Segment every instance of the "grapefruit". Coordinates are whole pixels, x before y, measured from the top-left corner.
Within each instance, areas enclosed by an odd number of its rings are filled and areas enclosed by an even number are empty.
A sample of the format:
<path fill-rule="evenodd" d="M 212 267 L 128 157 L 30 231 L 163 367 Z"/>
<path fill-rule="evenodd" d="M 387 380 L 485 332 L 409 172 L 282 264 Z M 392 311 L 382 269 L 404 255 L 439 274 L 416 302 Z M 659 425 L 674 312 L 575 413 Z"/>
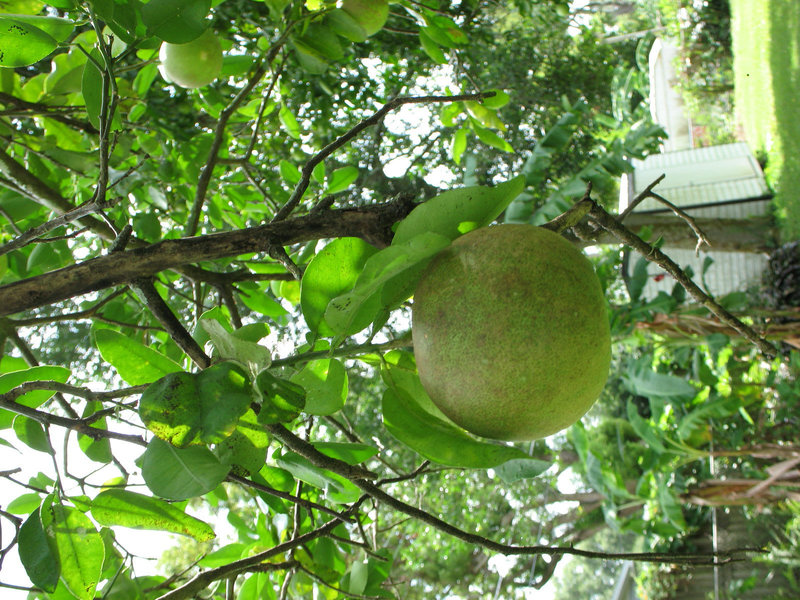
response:
<path fill-rule="evenodd" d="M 591 263 L 576 247 L 554 232 L 530 225 L 502 225 L 478 229 L 461 236 L 434 258 L 423 274 L 414 295 L 412 331 L 415 355 L 421 382 L 436 406 L 455 423 L 476 435 L 503 440 L 516 441 L 543 438 L 571 425 L 586 413 L 605 386 L 611 358 L 610 332 L 603 291 Z"/>
<path fill-rule="evenodd" d="M 161 63 L 159 68 L 165 79 L 179 86 L 192 89 L 202 87 L 212 82 L 218 77 L 222 67 L 223 57 L 222 49 L 219 41 L 213 32 L 209 29 L 196 39 L 185 44 L 173 44 L 165 42 L 160 46 L 159 57 Z"/>

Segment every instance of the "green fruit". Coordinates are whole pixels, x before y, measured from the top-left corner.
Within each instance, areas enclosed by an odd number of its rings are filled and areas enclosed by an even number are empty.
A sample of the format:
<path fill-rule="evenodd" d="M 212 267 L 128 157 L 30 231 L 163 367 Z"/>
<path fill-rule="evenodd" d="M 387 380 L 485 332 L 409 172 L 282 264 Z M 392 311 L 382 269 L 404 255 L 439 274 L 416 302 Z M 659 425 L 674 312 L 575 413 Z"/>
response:
<path fill-rule="evenodd" d="M 388 0 L 343 0 L 341 8 L 356 20 L 365 31 L 367 36 L 373 35 L 383 28 L 388 18 L 389 10 L 389 5 Z"/>
<path fill-rule="evenodd" d="M 475 230 L 461 237 L 435 257 L 422 276 L 415 293 L 412 326 L 415 356 L 422 384 L 439 409 L 462 428 L 481 436 L 504 440 L 530 440 L 548 436 L 573 424 L 591 407 L 605 385 L 611 358 L 609 325 L 601 286 L 589 260 L 568 241 L 551 231 L 528 225 L 502 225 Z"/>
<path fill-rule="evenodd" d="M 179 86 L 186 88 L 197 88 L 205 86 L 215 80 L 221 71 L 223 59 L 222 49 L 219 41 L 211 30 L 206 30 L 201 36 L 186 44 L 180 44 L 162 43 L 159 54 L 161 64 L 159 68 L 165 79 Z"/>

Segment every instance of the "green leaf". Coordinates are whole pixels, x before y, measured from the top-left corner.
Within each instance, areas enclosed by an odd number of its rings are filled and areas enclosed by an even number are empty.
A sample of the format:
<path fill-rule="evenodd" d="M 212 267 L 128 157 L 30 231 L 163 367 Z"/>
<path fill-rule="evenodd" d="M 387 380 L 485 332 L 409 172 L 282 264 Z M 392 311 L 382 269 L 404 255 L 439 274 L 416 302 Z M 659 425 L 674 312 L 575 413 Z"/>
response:
<path fill-rule="evenodd" d="M 183 449 L 179 449 L 158 438 L 152 438 L 142 458 L 142 476 L 148 488 L 156 495 L 171 500 L 184 500 L 202 495 L 216 488 L 225 478 L 229 471 L 229 467 L 221 463 L 207 447 L 195 446 Z"/>
<path fill-rule="evenodd" d="M 4 13 L 0 18 L 12 20 L 32 26 L 37 28 L 49 35 L 57 42 L 64 42 L 70 35 L 74 29 L 74 23 L 69 19 L 57 17 L 26 14 L 14 14 Z"/>
<path fill-rule="evenodd" d="M 60 572 L 60 566 L 57 555 L 53 551 L 43 528 L 38 506 L 20 527 L 18 541 L 19 557 L 28 576 L 33 584 L 49 592 L 54 591 L 59 580 Z"/>
<path fill-rule="evenodd" d="M 142 395 L 139 404 L 139 414 L 145 425 L 162 440 L 166 440 L 176 447 L 183 447 L 199 443 L 219 443 L 233 432 L 241 416 L 248 410 L 253 399 L 249 376 L 242 367 L 232 362 L 222 362 L 214 365 L 198 373 L 172 373 L 162 378 L 148 387 Z"/>
<path fill-rule="evenodd" d="M 306 45 L 322 56 L 325 60 L 334 61 L 341 59 L 344 55 L 344 51 L 338 37 L 330 27 L 323 23 L 315 22 L 310 24 L 299 40 Z"/>
<path fill-rule="evenodd" d="M 174 44 L 182 44 L 190 42 L 199 37 L 206 29 L 208 25 L 206 18 L 210 11 L 211 5 L 211 0 L 152 0 L 142 6 L 141 13 L 144 22 L 151 34 L 166 42 Z"/>
<path fill-rule="evenodd" d="M 439 46 L 430 36 L 426 31 L 420 30 L 419 35 L 420 43 L 423 50 L 436 64 L 447 64 L 447 58 L 442 50 Z"/>
<path fill-rule="evenodd" d="M 113 459 L 109 438 L 96 438 L 80 433 L 78 437 L 79 446 L 86 456 L 91 460 L 105 464 L 111 463 Z M 87 402 L 84 408 L 82 416 L 85 418 L 92 416 L 98 411 L 102 410 L 103 406 L 98 402 Z M 105 417 L 93 421 L 89 427 L 103 430 L 107 429 Z"/>
<path fill-rule="evenodd" d="M 510 100 L 510 95 L 501 90 L 496 89 L 486 90 L 495 93 L 495 95 L 482 100 L 482 104 L 489 109 L 496 110 L 506 105 Z"/>
<path fill-rule="evenodd" d="M 18 439 L 34 450 L 51 454 L 52 450 L 49 441 L 42 425 L 38 422 L 22 415 L 18 415 L 14 420 L 13 427 Z"/>
<path fill-rule="evenodd" d="M 279 170 L 282 178 L 288 183 L 295 186 L 302 178 L 302 174 L 297 166 L 284 159 L 279 161 Z"/>
<path fill-rule="evenodd" d="M 338 35 L 352 42 L 363 42 L 368 38 L 367 33 L 357 20 L 356 20 L 347 12 L 339 8 L 336 8 L 326 13 L 325 20 L 326 24 Z"/>
<path fill-rule="evenodd" d="M 364 561 L 359 560 L 354 562 L 351 567 L 349 582 L 349 593 L 355 595 L 362 595 L 366 587 L 369 575 L 369 563 Z"/>
<path fill-rule="evenodd" d="M 722 419 L 727 418 L 737 413 L 741 407 L 742 400 L 734 396 L 730 397 L 716 397 L 710 400 L 706 400 L 687 414 L 681 417 L 679 422 L 677 431 L 678 435 L 681 439 L 686 439 L 697 429 L 706 425 L 710 419 Z"/>
<path fill-rule="evenodd" d="M 231 543 L 220 548 L 203 557 L 197 564 L 202 567 L 209 568 L 214 568 L 225 565 L 241 558 L 247 549 L 247 545 L 243 543 Z"/>
<path fill-rule="evenodd" d="M 300 126 L 291 110 L 286 105 L 282 105 L 279 111 L 279 119 L 287 133 L 294 139 L 299 140 L 301 131 Z"/>
<path fill-rule="evenodd" d="M 295 52 L 295 56 L 302 69 L 307 72 L 314 75 L 324 74 L 327 70 L 329 66 L 323 55 L 301 40 L 294 38 L 291 41 Z M 298 129 L 298 138 L 299 136 L 299 127 Z M 290 136 L 295 137 L 293 136 L 290 131 Z"/>
<path fill-rule="evenodd" d="M 263 289 L 257 284 L 253 282 L 244 282 L 239 285 L 240 291 L 240 298 L 245 306 L 251 310 L 276 320 L 287 314 L 287 312 L 280 303 L 270 296 L 267 290 Z"/>
<path fill-rule="evenodd" d="M 22 67 L 33 64 L 45 58 L 56 49 L 58 42 L 47 32 L 34 25 L 3 15 L 0 19 L 0 67 L 7 67 L 11 68 Z"/>
<path fill-rule="evenodd" d="M 38 366 L 30 368 L 14 371 L 0 375 L 0 394 L 4 394 L 28 381 L 55 381 L 65 383 L 72 372 L 64 367 L 48 366 Z M 48 390 L 38 390 L 29 392 L 17 398 L 15 403 L 30 408 L 37 408 L 53 396 L 55 392 Z M 13 422 L 17 415 L 13 412 L 0 408 L 0 429 L 11 427 Z"/>
<path fill-rule="evenodd" d="M 531 458 L 525 459 L 512 459 L 494 468 L 497 475 L 507 484 L 511 484 L 524 479 L 528 479 L 536 477 L 548 470 L 554 463 Z"/>
<path fill-rule="evenodd" d="M 234 432 L 216 447 L 216 454 L 222 463 L 237 466 L 251 474 L 258 473 L 265 464 L 269 438 L 253 409 L 246 412 L 240 419 Z"/>
<path fill-rule="evenodd" d="M 325 336 L 333 335 L 334 331 L 324 322 L 323 318 L 326 308 L 332 299 L 352 289 L 368 258 L 376 253 L 377 249 L 359 238 L 340 238 L 331 242 L 316 255 L 307 266 L 301 281 L 301 306 L 303 315 L 310 330 Z"/>
<path fill-rule="evenodd" d="M 384 425 L 395 438 L 424 457 L 440 464 L 469 468 L 492 468 L 514 459 L 530 460 L 529 456 L 516 447 L 478 440 L 447 419 L 435 406 L 426 393 L 415 370 L 403 360 L 407 355 L 410 362 L 412 357 L 406 352 L 397 352 L 387 357 L 382 370 L 382 376 L 388 387 L 383 396 L 382 408 Z"/>
<path fill-rule="evenodd" d="M 130 385 L 138 385 L 150 383 L 170 373 L 181 371 L 181 366 L 162 354 L 125 335 L 109 329 L 95 327 L 92 331 L 95 344 L 104 360 L 114 366 L 122 379 Z"/>
<path fill-rule="evenodd" d="M 429 460 L 445 465 L 469 468 L 488 468 L 495 467 L 509 460 L 525 458 L 525 454 L 517 448 L 478 441 L 453 424 L 435 418 L 420 408 L 413 398 L 398 389 L 387 389 L 383 396 L 382 407 L 384 424 L 389 432 L 399 441 Z"/>
<path fill-rule="evenodd" d="M 416 207 L 398 226 L 391 245 L 403 244 L 422 232 L 433 232 L 453 240 L 467 231 L 488 225 L 500 215 L 509 203 L 521 193 L 524 188 L 524 179 L 520 176 L 493 187 L 479 186 L 465 187 L 445 192 Z"/>
<path fill-rule="evenodd" d="M 361 492 L 354 484 L 339 475 L 315 466 L 303 457 L 292 452 L 287 452 L 275 460 L 278 466 L 288 471 L 298 479 L 326 492 L 326 496 L 333 502 L 343 504 L 354 502 L 359 498 Z"/>
<path fill-rule="evenodd" d="M 626 388 L 635 394 L 647 397 L 694 397 L 697 391 L 689 382 L 682 378 L 674 375 L 658 373 L 652 370 L 649 356 L 645 356 L 638 360 L 630 362 L 623 378 Z"/>
<path fill-rule="evenodd" d="M 306 391 L 304 412 L 315 415 L 329 415 L 335 413 L 343 407 L 348 393 L 348 382 L 347 373 L 342 363 L 334 358 L 310 361 L 297 373 L 291 377 L 291 381 L 301 386 Z"/>
<path fill-rule="evenodd" d="M 258 373 L 269 366 L 271 362 L 271 355 L 268 348 L 246 338 L 247 332 L 236 331 L 230 332 L 218 321 L 214 319 L 204 319 L 199 322 L 217 351 L 219 357 L 223 360 L 232 360 L 246 366 L 252 375 Z"/>
<path fill-rule="evenodd" d="M 464 103 L 467 111 L 481 126 L 491 129 L 496 129 L 502 131 L 506 131 L 506 125 L 500 120 L 495 111 L 488 108 L 482 103 L 474 101 L 469 101 Z"/>
<path fill-rule="evenodd" d="M 298 417 L 300 412 L 306 404 L 306 392 L 300 385 L 276 376 L 265 370 L 259 374 L 256 380 L 256 386 L 263 398 L 261 409 L 258 416 L 258 422 L 268 424 L 291 421 Z"/>
<path fill-rule="evenodd" d="M 667 520 L 673 525 L 681 531 L 685 530 L 687 526 L 681 507 L 672 488 L 668 485 L 666 481 L 661 481 L 658 487 L 658 502 Z"/>
<path fill-rule="evenodd" d="M 80 600 L 92 600 L 101 575 L 105 552 L 105 545 L 102 538 L 86 515 L 75 508 L 63 505 L 57 500 L 43 504 L 41 516 L 42 526 L 56 553 L 61 569 L 61 580 L 72 594 Z"/>
<path fill-rule="evenodd" d="M 120 526 L 129 528 L 167 531 L 191 537 L 199 541 L 208 541 L 215 537 L 214 529 L 206 523 L 187 514 L 178 506 L 159 499 L 120 489 L 109 489 L 98 494 L 91 502 L 91 513 L 95 520 L 102 525 L 111 526 Z"/>
<path fill-rule="evenodd" d="M 465 128 L 461 128 L 456 131 L 454 136 L 451 148 L 451 156 L 454 162 L 458 165 L 460 165 L 462 155 L 466 149 L 469 130 Z"/>
<path fill-rule="evenodd" d="M 475 127 L 474 130 L 480 140 L 484 143 L 499 150 L 506 152 L 513 152 L 513 149 L 510 144 L 492 131 L 483 127 Z"/>
<path fill-rule="evenodd" d="M 19 496 L 7 504 L 6 511 L 12 514 L 31 514 L 33 511 L 37 510 L 41 503 L 41 498 L 39 494 L 35 493 L 28 493 Z"/>
<path fill-rule="evenodd" d="M 326 192 L 328 194 L 334 194 L 345 190 L 359 177 L 359 168 L 352 166 L 347 166 L 334 170 L 328 177 Z"/>
<path fill-rule="evenodd" d="M 430 259 L 449 244 L 450 240 L 436 233 L 428 232 L 412 238 L 404 243 L 390 246 L 380 251 L 368 259 L 352 291 L 334 298 L 326 309 L 324 319 L 337 334 L 347 335 L 357 333 L 372 323 L 382 310 L 390 309 L 410 296 L 422 271 Z"/>
<path fill-rule="evenodd" d="M 370 459 L 378 453 L 378 449 L 369 445 L 358 443 L 328 442 L 313 442 L 312 445 L 320 452 L 325 455 L 345 462 L 351 465 L 357 465 Z"/>
<path fill-rule="evenodd" d="M 627 412 L 628 420 L 631 424 L 635 432 L 653 449 L 659 452 L 667 452 L 663 444 L 661 438 L 663 433 L 653 427 L 650 421 L 643 418 L 639 415 L 636 407 L 633 402 L 627 402 Z"/>
<path fill-rule="evenodd" d="M 104 65 L 104 59 L 99 50 L 93 49 L 90 54 L 94 60 L 87 60 L 84 67 L 81 83 L 81 90 L 86 108 L 87 116 L 90 122 L 95 128 L 99 128 L 100 115 L 103 109 L 103 98 L 104 76 L 103 72 L 99 69 L 95 62 L 100 65 Z"/>

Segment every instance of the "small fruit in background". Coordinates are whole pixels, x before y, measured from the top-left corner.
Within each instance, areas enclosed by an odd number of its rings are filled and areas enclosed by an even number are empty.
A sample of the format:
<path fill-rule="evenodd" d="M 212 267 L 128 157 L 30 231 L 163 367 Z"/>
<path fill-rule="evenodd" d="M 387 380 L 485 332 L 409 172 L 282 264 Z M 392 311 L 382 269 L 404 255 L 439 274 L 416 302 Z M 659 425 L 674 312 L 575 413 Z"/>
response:
<path fill-rule="evenodd" d="M 531 440 L 545 437 L 572 425 L 588 411 L 605 386 L 611 359 L 610 331 L 603 291 L 591 263 L 576 247 L 556 233 L 530 225 L 502 225 L 478 229 L 463 235 L 435 257 L 422 276 L 414 296 L 412 329 L 414 349 L 420 379 L 432 401 L 456 424 L 479 436 L 510 441 Z"/>
<path fill-rule="evenodd" d="M 162 43 L 159 53 L 160 64 L 159 69 L 163 77 L 168 81 L 182 87 L 191 89 L 203 87 L 216 79 L 221 72 L 223 57 L 221 45 L 214 32 L 208 29 L 201 36 L 190 42 L 183 44 Z"/>

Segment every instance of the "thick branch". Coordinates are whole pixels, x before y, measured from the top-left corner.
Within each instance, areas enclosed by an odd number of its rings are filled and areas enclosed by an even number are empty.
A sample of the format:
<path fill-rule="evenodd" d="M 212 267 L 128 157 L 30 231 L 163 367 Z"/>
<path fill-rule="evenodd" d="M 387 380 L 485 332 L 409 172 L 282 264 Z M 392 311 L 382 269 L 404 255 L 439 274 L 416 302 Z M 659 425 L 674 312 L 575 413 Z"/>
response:
<path fill-rule="evenodd" d="M 38 276 L 22 280 L 0 287 L 0 316 L 36 308 L 70 298 L 124 284 L 155 275 L 159 272 L 189 264 L 269 250 L 273 245 L 287 245 L 320 239 L 342 237 L 360 237 L 379 246 L 386 246 L 391 238 L 391 225 L 409 214 L 414 205 L 406 202 L 392 202 L 356 209 L 345 209 L 311 214 L 293 219 L 240 230 L 190 238 L 167 240 L 148 246 L 109 254 Z"/>

